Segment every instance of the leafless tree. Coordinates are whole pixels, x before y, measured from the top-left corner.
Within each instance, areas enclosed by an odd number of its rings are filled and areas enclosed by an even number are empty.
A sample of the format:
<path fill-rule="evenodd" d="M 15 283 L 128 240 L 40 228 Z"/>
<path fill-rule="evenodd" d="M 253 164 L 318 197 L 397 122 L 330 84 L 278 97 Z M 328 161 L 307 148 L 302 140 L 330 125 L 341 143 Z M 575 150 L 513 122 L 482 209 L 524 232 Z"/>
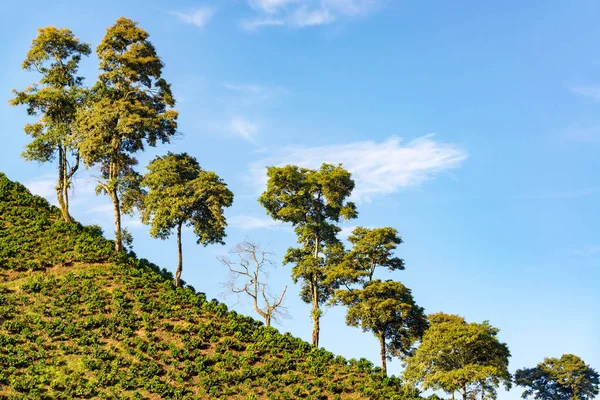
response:
<path fill-rule="evenodd" d="M 229 253 L 231 258 L 220 256 L 216 258 L 224 265 L 227 266 L 230 272 L 230 276 L 229 280 L 225 285 L 228 291 L 237 294 L 247 294 L 252 300 L 254 309 L 265 321 L 265 326 L 270 326 L 272 320 L 278 321 L 281 317 L 288 317 L 287 310 L 282 304 L 287 289 L 287 285 L 280 295 L 276 296 L 271 293 L 266 282 L 269 267 L 274 264 L 268 257 L 273 254 L 263 249 L 260 245 L 249 240 L 245 240 L 234 247 Z"/>

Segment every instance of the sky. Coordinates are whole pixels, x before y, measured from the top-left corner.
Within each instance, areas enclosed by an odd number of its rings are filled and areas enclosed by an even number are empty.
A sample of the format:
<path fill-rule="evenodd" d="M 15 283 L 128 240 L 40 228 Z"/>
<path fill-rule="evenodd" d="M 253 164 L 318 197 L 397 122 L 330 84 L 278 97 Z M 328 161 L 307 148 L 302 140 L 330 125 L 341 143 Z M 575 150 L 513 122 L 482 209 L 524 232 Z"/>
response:
<path fill-rule="evenodd" d="M 234 205 L 226 212 L 228 223 L 226 245 L 197 246 L 191 231 L 184 231 L 184 281 L 244 314 L 255 316 L 247 299 L 224 295 L 228 269 L 216 260 L 239 242 L 248 238 L 271 250 L 275 266 L 268 281 L 275 293 L 288 286 L 285 302 L 290 317 L 275 326 L 310 342 L 309 306 L 301 302 L 287 266 L 280 263 L 287 248 L 296 244 L 292 228 L 271 220 L 256 200 L 265 186 L 265 166 L 293 164 L 316 169 L 322 162 L 341 163 L 353 174 L 359 218 L 343 224 L 342 237 L 356 226 L 397 228 L 404 241 L 396 253 L 406 262 L 406 270 L 379 274 L 380 279 L 397 279 L 413 290 L 414 299 L 430 313 L 442 311 L 463 316 L 469 321 L 490 321 L 511 351 L 510 370 L 533 366 L 544 359 L 572 352 L 600 371 L 600 173 L 600 4 L 593 1 L 544 1 L 462 2 L 366 0 L 97 1 L 34 1 L 3 2 L 0 17 L 0 100 L 0 171 L 55 203 L 55 165 L 26 162 L 19 156 L 28 141 L 22 127 L 31 120 L 25 109 L 8 106 L 12 89 L 24 89 L 40 77 L 20 67 L 37 28 L 50 25 L 68 28 L 95 48 L 110 25 L 121 15 L 131 18 L 147 31 L 165 65 L 164 77 L 172 84 L 179 116 L 179 134 L 171 142 L 139 154 L 140 173 L 151 159 L 167 152 L 186 152 L 197 158 L 201 166 L 220 175 L 235 194 Z M 321 346 L 349 358 L 367 358 L 378 364 L 378 342 L 371 334 L 345 326 L 345 309 L 338 307 L 327 309 L 322 320 Z M 82 223 L 102 225 L 107 237 L 114 237 L 110 199 L 94 195 L 94 168 L 79 172 L 72 197 L 72 215 Z M 128 216 L 124 222 L 134 237 L 134 252 L 172 271 L 176 265 L 176 242 L 151 239 L 148 227 Z M 80 72 L 91 86 L 98 75 L 97 60 L 93 55 L 82 61 Z M 500 400 L 519 399 L 521 389 L 499 390 Z M 388 367 L 390 373 L 401 374 L 402 366 L 396 359 Z"/>

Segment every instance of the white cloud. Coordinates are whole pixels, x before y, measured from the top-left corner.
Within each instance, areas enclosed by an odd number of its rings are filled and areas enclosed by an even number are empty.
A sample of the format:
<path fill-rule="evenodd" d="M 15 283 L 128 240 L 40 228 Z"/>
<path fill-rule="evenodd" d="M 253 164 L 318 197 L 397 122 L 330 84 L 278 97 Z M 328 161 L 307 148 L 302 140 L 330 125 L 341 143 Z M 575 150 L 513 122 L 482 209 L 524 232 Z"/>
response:
<path fill-rule="evenodd" d="M 258 132 L 259 129 L 257 125 L 247 120 L 240 117 L 234 117 L 230 122 L 230 130 L 235 134 L 240 136 L 251 143 L 255 143 L 254 137 Z"/>
<path fill-rule="evenodd" d="M 268 18 L 255 18 L 247 20 L 243 20 L 240 24 L 240 26 L 243 30 L 251 32 L 263 27 L 270 26 L 280 26 L 285 25 L 286 21 L 282 19 L 275 18 L 271 18 L 267 17 Z"/>
<path fill-rule="evenodd" d="M 236 83 L 228 82 L 223 84 L 223 87 L 231 92 L 241 96 L 246 102 L 263 101 L 269 101 L 276 97 L 290 94 L 290 91 L 284 86 L 264 85 L 253 83 Z"/>
<path fill-rule="evenodd" d="M 323 8 L 319 9 L 313 10 L 303 7 L 298 9 L 291 15 L 290 22 L 295 26 L 300 27 L 315 26 L 328 24 L 334 21 L 335 17 L 328 10 Z"/>
<path fill-rule="evenodd" d="M 251 7 L 262 11 L 270 14 L 275 13 L 279 11 L 283 8 L 291 4 L 300 1 L 298 0 L 249 0 L 248 2 Z"/>
<path fill-rule="evenodd" d="M 403 188 L 416 186 L 444 171 L 457 167 L 468 157 L 467 152 L 458 145 L 436 142 L 432 134 L 404 143 L 395 135 L 383 142 L 365 141 L 346 144 L 315 147 L 296 146 L 271 149 L 274 155 L 250 164 L 251 182 L 260 182 L 262 188 L 266 182 L 265 166 L 280 166 L 291 164 L 309 168 L 319 168 L 322 163 L 341 164 L 352 173 L 355 183 L 355 187 L 352 197 L 354 201 L 369 201 L 375 197 L 393 193 Z"/>
<path fill-rule="evenodd" d="M 303 1 L 293 0 L 247 0 L 250 7 L 256 11 L 257 16 L 241 22 L 241 27 L 246 30 L 252 31 L 265 26 L 279 26 L 286 25 L 296 27 L 305 27 L 326 25 L 342 19 L 348 20 L 363 17 L 371 14 L 381 8 L 386 0 L 307 0 Z"/>
<path fill-rule="evenodd" d="M 582 96 L 591 98 L 595 100 L 600 100 L 600 86 L 573 86 L 569 87 L 569 89 L 572 93 L 578 94 Z"/>
<path fill-rule="evenodd" d="M 290 228 L 280 222 L 276 221 L 271 218 L 267 216 L 236 215 L 238 216 L 227 217 L 227 222 L 230 227 L 244 231 L 249 230 L 261 229 L 276 230 L 282 230 Z"/>
<path fill-rule="evenodd" d="M 205 27 L 208 23 L 214 16 L 216 12 L 215 8 L 208 6 L 198 8 L 194 9 L 187 12 L 183 12 L 171 11 L 171 15 L 172 14 L 178 17 L 181 21 L 185 23 L 194 25 L 201 29 Z"/>

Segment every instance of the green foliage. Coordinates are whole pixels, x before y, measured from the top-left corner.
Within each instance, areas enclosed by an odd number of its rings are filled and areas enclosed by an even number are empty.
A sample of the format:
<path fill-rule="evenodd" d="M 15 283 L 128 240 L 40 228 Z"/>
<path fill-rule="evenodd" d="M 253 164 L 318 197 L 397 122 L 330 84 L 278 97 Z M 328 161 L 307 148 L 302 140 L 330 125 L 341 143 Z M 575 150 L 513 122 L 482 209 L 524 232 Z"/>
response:
<path fill-rule="evenodd" d="M 38 253 L 49 251 L 51 265 L 59 257 L 66 243 L 84 243 L 103 244 L 104 259 L 112 252 L 111 243 L 101 238 L 98 228 L 84 228 L 77 224 L 66 224 L 60 220 L 60 212 L 41 198 L 30 195 L 24 187 L 0 175 L 0 224 L 1 240 L 15 237 L 14 247 L 27 249 L 10 257 L 13 268 L 0 270 L 0 392 L 0 399 L 72 398 L 137 399 L 166 398 L 182 399 L 271 398 L 277 399 L 314 398 L 417 399 L 418 392 L 398 379 L 384 377 L 366 360 L 347 360 L 324 350 L 311 347 L 308 343 L 229 310 L 225 306 L 188 287 L 172 289 L 172 275 L 145 260 L 121 253 L 106 262 L 91 264 L 76 263 L 41 271 L 19 272 Z M 54 226 L 69 226 L 68 235 L 55 237 Z M 4 255 L 0 260 L 6 266 Z"/>
<path fill-rule="evenodd" d="M 70 30 L 53 27 L 38 28 L 38 36 L 33 40 L 32 45 L 22 66 L 24 69 L 37 71 L 41 75 L 40 82 L 21 91 L 13 91 L 15 96 L 10 105 L 25 105 L 29 115 L 37 115 L 41 117 L 39 121 L 25 125 L 25 133 L 33 138 L 22 155 L 25 159 L 43 162 L 58 160 L 57 198 L 65 221 L 69 222 L 68 203 L 68 193 L 72 178 L 79 166 L 78 139 L 72 128 L 76 113 L 85 96 L 85 92 L 81 85 L 83 78 L 77 76 L 78 68 L 81 57 L 89 55 L 91 51 L 89 45 L 80 42 Z M 74 161 L 70 162 L 68 155 L 74 155 Z"/>
<path fill-rule="evenodd" d="M 339 265 L 344 269 L 338 273 L 343 282 L 348 282 L 352 283 L 369 281 L 373 279 L 374 274 L 377 268 L 386 268 L 391 271 L 402 270 L 405 268 L 403 259 L 392 255 L 393 252 L 402 241 L 395 228 L 387 227 L 371 229 L 357 226 L 347 240 L 352 244 L 352 248 L 345 257 L 345 262 Z"/>
<path fill-rule="evenodd" d="M 224 244 L 226 221 L 223 208 L 232 206 L 233 200 L 233 194 L 215 172 L 203 170 L 195 159 L 185 153 L 181 154 L 168 153 L 168 155 L 155 158 L 147 167 L 148 171 L 141 183 L 148 191 L 143 207 L 143 221 L 151 225 L 151 236 L 163 239 L 168 238 L 174 228 L 181 224 L 192 227 L 194 232 L 198 238 L 198 244 L 206 245 L 215 243 Z"/>
<path fill-rule="evenodd" d="M 570 354 L 565 354 L 558 358 L 546 358 L 534 368 L 518 369 L 515 374 L 515 384 L 527 388 L 522 394 L 523 399 L 532 396 L 540 400 L 573 400 L 578 399 L 585 400 L 592 399 L 599 394 L 600 376 L 597 371 L 585 364 L 583 360 L 577 356 Z"/>
<path fill-rule="evenodd" d="M 424 314 L 424 309 L 415 304 L 410 290 L 400 283 L 390 280 L 384 281 L 374 280 L 367 283 L 364 288 L 338 292 L 338 297 L 341 302 L 348 306 L 346 321 L 349 326 L 360 326 L 363 330 L 372 332 L 380 341 L 381 346 L 382 368 L 386 369 L 385 358 L 391 359 L 391 356 L 406 357 L 412 354 L 416 342 L 420 340 L 428 326 L 427 320 Z"/>
<path fill-rule="evenodd" d="M 430 316 L 431 327 L 426 331 L 421 343 L 413 356 L 409 358 L 404 374 L 404 378 L 414 383 L 420 383 L 423 389 L 443 390 L 448 393 L 461 392 L 464 399 L 478 392 L 486 393 L 495 399 L 495 390 L 501 382 L 509 389 L 511 385 L 511 377 L 508 371 L 508 360 L 510 353 L 506 344 L 500 342 L 496 337 L 499 330 L 486 323 L 467 323 L 462 317 L 438 313 Z"/>
<path fill-rule="evenodd" d="M 107 30 L 106 34 L 96 49 L 100 63 L 101 72 L 98 81 L 91 90 L 85 105 L 77 115 L 77 128 L 81 136 L 80 153 L 87 166 L 99 166 L 102 178 L 97 191 L 109 194 L 115 209 L 116 251 L 122 251 L 120 219 L 120 214 L 131 210 L 140 199 L 139 185 L 141 177 L 134 169 L 138 162 L 134 155 L 148 146 L 154 147 L 158 142 L 167 143 L 176 132 L 178 113 L 171 108 L 176 104 L 169 84 L 161 77 L 163 65 L 148 37 L 148 33 L 131 20 L 121 17 Z"/>
<path fill-rule="evenodd" d="M 203 170 L 195 159 L 185 153 L 181 154 L 169 154 L 165 156 L 155 158 L 147 167 L 148 171 L 141 183 L 148 191 L 142 206 L 142 219 L 144 223 L 151 225 L 150 235 L 163 239 L 169 237 L 173 229 L 177 227 L 177 236 L 179 252 L 179 260 L 175 282 L 175 286 L 179 286 L 179 278 L 182 267 L 181 242 L 181 229 L 183 225 L 192 227 L 195 234 L 198 238 L 198 244 L 207 245 L 213 243 L 224 244 L 226 221 L 223 208 L 232 206 L 233 200 L 233 194 L 215 172 Z"/>
<path fill-rule="evenodd" d="M 318 347 L 320 307 L 332 294 L 335 287 L 332 281 L 327 282 L 327 271 L 342 260 L 344 250 L 337 237 L 341 229 L 337 224 L 342 220 L 348 220 L 358 217 L 354 203 L 347 201 L 354 187 L 354 182 L 351 178 L 351 174 L 339 165 L 323 164 L 319 170 L 313 170 L 290 165 L 283 167 L 267 167 L 268 182 L 266 191 L 260 196 L 259 201 L 273 219 L 293 224 L 300 248 L 290 248 L 284 258 L 284 263 L 293 263 L 292 274 L 293 282 L 302 281 L 301 298 L 308 303 L 312 303 L 313 333 L 313 344 Z"/>
<path fill-rule="evenodd" d="M 101 229 L 95 225 L 86 227 L 76 222 L 64 222 L 59 209 L 49 205 L 47 201 L 40 197 L 31 195 L 23 185 L 10 181 L 4 174 L 0 173 L 0 270 L 37 270 L 56 265 L 69 264 L 76 262 L 99 262 L 107 260 L 112 253 L 112 243 L 103 238 Z"/>

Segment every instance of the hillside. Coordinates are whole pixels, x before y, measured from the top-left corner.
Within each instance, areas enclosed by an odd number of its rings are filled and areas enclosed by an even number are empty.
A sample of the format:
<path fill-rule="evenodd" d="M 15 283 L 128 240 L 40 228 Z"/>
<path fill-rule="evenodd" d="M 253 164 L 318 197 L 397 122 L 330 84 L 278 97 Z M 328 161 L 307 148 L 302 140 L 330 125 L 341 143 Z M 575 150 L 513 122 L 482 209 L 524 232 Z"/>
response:
<path fill-rule="evenodd" d="M 214 300 L 210 301 L 190 287 L 173 290 L 171 273 L 131 254 L 113 257 L 113 243 L 103 238 L 100 228 L 61 222 L 59 210 L 44 199 L 30 194 L 24 186 L 10 181 L 0 172 L 0 399 L 100 398 L 125 399 L 197 398 L 278 399 L 308 398 L 313 399 L 408 399 L 418 397 L 414 389 L 402 386 L 398 378 L 386 378 L 367 360 L 347 360 L 272 328 L 265 328 L 262 323 L 228 310 L 225 305 Z"/>

